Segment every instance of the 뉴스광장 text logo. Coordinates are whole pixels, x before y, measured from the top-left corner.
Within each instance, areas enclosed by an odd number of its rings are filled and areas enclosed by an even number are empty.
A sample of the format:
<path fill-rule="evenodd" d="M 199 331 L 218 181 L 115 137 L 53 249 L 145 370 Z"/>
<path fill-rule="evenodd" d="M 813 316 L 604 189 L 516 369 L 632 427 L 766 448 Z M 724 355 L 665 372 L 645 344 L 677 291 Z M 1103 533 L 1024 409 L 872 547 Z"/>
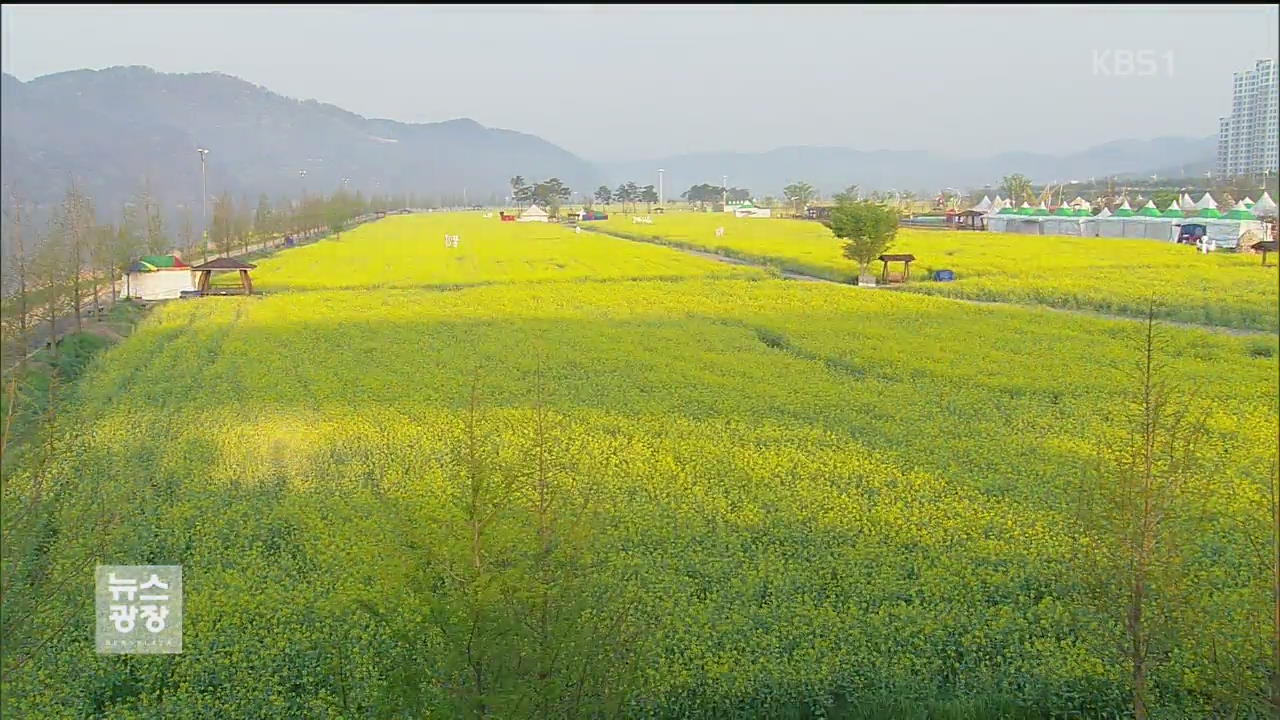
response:
<path fill-rule="evenodd" d="M 96 649 L 99 654 L 169 654 L 182 652 L 182 582 L 181 565 L 164 566 L 144 565 L 134 566 L 98 565 L 95 572 Z"/>

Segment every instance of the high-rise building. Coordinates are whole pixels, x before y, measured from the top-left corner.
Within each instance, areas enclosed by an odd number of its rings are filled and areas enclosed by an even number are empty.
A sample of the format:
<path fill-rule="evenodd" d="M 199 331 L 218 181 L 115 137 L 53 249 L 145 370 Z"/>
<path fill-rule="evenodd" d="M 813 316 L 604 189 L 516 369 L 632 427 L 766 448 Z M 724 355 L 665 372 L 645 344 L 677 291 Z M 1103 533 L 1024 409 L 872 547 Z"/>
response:
<path fill-rule="evenodd" d="M 1258 60 L 1253 69 L 1234 73 L 1233 101 L 1230 115 L 1221 118 L 1217 158 L 1218 175 L 1225 176 L 1277 174 L 1280 128 L 1277 123 L 1280 106 L 1280 75 L 1275 59 Z"/>

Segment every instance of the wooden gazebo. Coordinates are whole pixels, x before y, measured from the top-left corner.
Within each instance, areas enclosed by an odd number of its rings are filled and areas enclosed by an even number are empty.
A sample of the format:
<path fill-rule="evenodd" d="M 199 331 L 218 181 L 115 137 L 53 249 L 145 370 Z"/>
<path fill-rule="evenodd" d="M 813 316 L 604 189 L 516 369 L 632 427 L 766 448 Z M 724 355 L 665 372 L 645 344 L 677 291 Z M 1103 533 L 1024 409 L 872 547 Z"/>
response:
<path fill-rule="evenodd" d="M 889 267 L 889 263 L 894 262 L 901 262 L 905 265 L 900 281 L 905 283 L 909 280 L 910 272 L 909 266 L 916 258 L 911 254 L 882 254 L 878 258 L 883 264 L 882 274 L 881 276 L 882 282 L 887 284 L 890 280 Z"/>
<path fill-rule="evenodd" d="M 233 258 L 222 257 L 214 259 L 191 269 L 198 274 L 196 286 L 200 294 L 253 294 L 252 284 L 248 270 L 255 269 L 255 265 Z M 241 281 L 241 289 L 237 290 L 229 288 L 211 288 L 211 277 L 214 271 L 230 271 L 238 269 Z"/>
<path fill-rule="evenodd" d="M 1249 247 L 1255 252 L 1260 252 L 1262 256 L 1262 265 L 1267 266 L 1267 254 L 1280 251 L 1280 241 L 1274 240 L 1265 240 L 1253 244 Z"/>

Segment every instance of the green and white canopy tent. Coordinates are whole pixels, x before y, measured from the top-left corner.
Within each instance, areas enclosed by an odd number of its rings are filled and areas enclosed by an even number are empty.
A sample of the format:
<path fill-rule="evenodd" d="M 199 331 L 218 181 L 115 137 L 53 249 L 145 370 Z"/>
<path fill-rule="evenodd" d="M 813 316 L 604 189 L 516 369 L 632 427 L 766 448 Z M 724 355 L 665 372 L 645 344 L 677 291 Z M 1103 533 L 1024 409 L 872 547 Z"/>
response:
<path fill-rule="evenodd" d="M 1193 213 L 1198 209 L 1194 200 L 1190 196 L 1189 194 L 1184 192 L 1178 201 L 1179 209 L 1186 213 Z"/>
<path fill-rule="evenodd" d="M 1089 219 L 1087 209 L 1073 210 L 1070 204 L 1064 203 L 1053 211 L 1050 217 L 1042 218 L 1042 233 L 1046 235 L 1081 236 L 1085 234 L 1085 229 Z"/>
<path fill-rule="evenodd" d="M 1227 219 L 1240 220 L 1257 220 L 1257 216 L 1252 211 L 1248 209 L 1243 201 L 1239 201 L 1231 210 L 1226 213 L 1223 217 Z"/>

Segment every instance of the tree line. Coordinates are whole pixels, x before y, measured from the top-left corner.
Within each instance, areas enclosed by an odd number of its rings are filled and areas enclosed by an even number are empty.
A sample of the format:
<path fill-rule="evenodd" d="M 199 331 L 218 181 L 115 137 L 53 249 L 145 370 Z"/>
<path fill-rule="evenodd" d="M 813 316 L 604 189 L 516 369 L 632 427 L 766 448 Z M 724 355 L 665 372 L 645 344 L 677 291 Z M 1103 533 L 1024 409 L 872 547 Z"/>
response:
<path fill-rule="evenodd" d="M 73 180 L 44 222 L 39 221 L 19 187 L 7 188 L 3 211 L 4 253 L 2 332 L 6 348 L 24 356 L 33 332 L 46 322 L 52 337 L 61 318 L 74 317 L 76 331 L 83 330 L 83 316 L 107 299 L 117 300 L 117 282 L 141 256 L 175 254 L 194 265 L 215 257 L 249 252 L 249 248 L 292 234 L 314 233 L 338 228 L 359 215 L 378 209 L 404 207 L 408 196 L 365 196 L 340 189 L 329 195 L 309 195 L 300 200 L 278 199 L 274 202 L 264 193 L 254 202 L 224 192 L 209 202 L 207 233 L 200 230 L 200 209 L 178 204 L 175 223 L 166 219 L 165 207 L 146 183 L 108 221 L 80 183 Z"/>

